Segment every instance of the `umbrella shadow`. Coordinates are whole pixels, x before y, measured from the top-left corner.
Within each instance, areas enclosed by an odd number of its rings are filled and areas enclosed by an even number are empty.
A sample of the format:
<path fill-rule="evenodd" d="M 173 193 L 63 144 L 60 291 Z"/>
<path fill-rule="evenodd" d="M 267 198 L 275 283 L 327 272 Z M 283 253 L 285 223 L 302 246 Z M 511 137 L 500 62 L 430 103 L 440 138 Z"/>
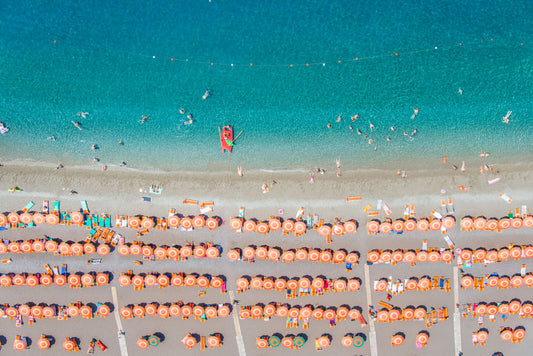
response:
<path fill-rule="evenodd" d="M 112 282 L 114 280 L 114 276 L 113 272 L 109 271 L 104 271 L 104 274 L 105 272 L 108 276 L 108 284 Z M 93 273 L 95 273 L 94 271 Z"/>
<path fill-rule="evenodd" d="M 153 335 L 159 338 L 161 343 L 162 342 L 165 340 L 165 335 L 163 333 L 159 332 L 155 332 Z"/>
<path fill-rule="evenodd" d="M 7 343 L 7 339 L 4 335 L 0 335 L 0 345 L 5 345 Z"/>
<path fill-rule="evenodd" d="M 356 336 L 353 337 L 361 337 L 366 343 L 367 339 L 366 334 L 360 332 L 354 335 Z"/>
<path fill-rule="evenodd" d="M 72 337 L 70 338 L 77 346 L 78 347 L 79 347 L 81 343 L 81 340 L 77 337 Z"/>
<path fill-rule="evenodd" d="M 115 309 L 115 308 L 114 304 L 110 302 L 102 303 L 105 305 L 110 309 L 110 313 L 113 313 Z"/>
<path fill-rule="evenodd" d="M 277 332 L 277 333 L 272 334 L 272 336 L 275 336 L 279 338 L 280 340 L 284 337 L 281 333 Z"/>
<path fill-rule="evenodd" d="M 46 335 L 44 335 L 46 339 L 48 339 L 50 343 L 50 347 L 54 345 L 56 342 L 56 338 L 54 336 L 45 334 Z"/>
<path fill-rule="evenodd" d="M 406 337 L 404 332 L 397 332 L 393 335 L 396 336 L 400 336 L 405 339 L 405 337 Z"/>
<path fill-rule="evenodd" d="M 191 336 L 192 337 L 196 340 L 197 344 L 199 341 L 200 343 L 201 337 L 198 333 L 194 333 L 190 334 Z"/>
<path fill-rule="evenodd" d="M 304 333 L 300 333 L 296 335 L 296 337 L 300 337 L 304 339 L 307 343 L 308 339 L 308 335 Z"/>

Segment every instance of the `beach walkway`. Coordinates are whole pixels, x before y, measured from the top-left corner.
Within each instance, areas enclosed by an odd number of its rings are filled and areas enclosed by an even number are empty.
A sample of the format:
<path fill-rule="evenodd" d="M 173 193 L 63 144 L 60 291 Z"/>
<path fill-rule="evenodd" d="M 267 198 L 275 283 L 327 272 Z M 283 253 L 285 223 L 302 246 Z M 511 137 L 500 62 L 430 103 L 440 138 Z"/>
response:
<path fill-rule="evenodd" d="M 453 270 L 454 302 L 455 306 L 454 307 L 454 335 L 455 355 L 459 355 L 462 350 L 461 333 L 461 318 L 458 306 L 459 306 L 459 288 L 458 267 L 454 266 Z"/>
<path fill-rule="evenodd" d="M 116 287 L 112 286 L 111 289 L 112 294 L 113 302 L 115 306 L 114 315 L 118 331 L 118 338 L 121 354 L 121 356 L 128 356 L 127 344 L 126 343 L 125 336 L 120 333 L 124 330 L 121 321 L 118 309 L 118 301 Z"/>
<path fill-rule="evenodd" d="M 238 313 L 233 311 L 232 316 L 233 318 L 236 335 L 236 340 L 238 348 L 239 356 L 246 356 L 246 352 L 245 349 L 239 321 Z M 230 300 L 232 304 L 233 305 L 235 299 L 234 297 L 234 293 L 231 289 L 228 294 L 229 294 Z"/>
<path fill-rule="evenodd" d="M 369 325 L 370 329 L 369 334 L 370 348 L 371 356 L 376 356 L 378 355 L 376 335 L 375 327 L 373 319 L 369 315 Z M 371 289 L 370 286 L 371 285 L 369 273 L 369 265 L 365 264 L 364 266 L 365 282 L 367 301 L 368 306 L 372 305 Z"/>

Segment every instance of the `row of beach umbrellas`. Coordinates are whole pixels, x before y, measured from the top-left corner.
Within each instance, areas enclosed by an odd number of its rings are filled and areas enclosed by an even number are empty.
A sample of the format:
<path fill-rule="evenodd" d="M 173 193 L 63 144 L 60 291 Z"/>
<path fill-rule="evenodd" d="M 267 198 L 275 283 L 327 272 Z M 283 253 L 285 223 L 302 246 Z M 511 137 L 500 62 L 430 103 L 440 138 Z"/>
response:
<path fill-rule="evenodd" d="M 533 302 L 527 301 L 522 302 L 518 299 L 513 299 L 509 302 L 505 301 L 499 302 L 492 302 L 490 303 L 480 302 L 473 305 L 463 305 L 463 316 L 465 316 L 471 312 L 473 317 L 477 317 L 486 315 L 509 314 L 513 315 L 518 314 L 522 317 L 529 317 L 533 316 Z"/>
<path fill-rule="evenodd" d="M 79 316 L 86 319 L 91 319 L 95 315 L 102 317 L 102 318 L 108 316 L 111 311 L 110 306 L 106 303 L 97 303 L 95 307 L 87 304 L 77 303 L 73 303 L 68 306 L 53 304 L 40 303 L 38 305 L 31 303 L 15 305 L 12 306 L 4 305 L 0 310 L 0 317 L 7 317 L 11 319 L 15 319 L 19 316 L 26 317 L 32 316 L 37 319 L 47 319 L 59 317 L 62 320 Z"/>
<path fill-rule="evenodd" d="M 167 304 L 152 303 L 128 305 L 120 309 L 120 314 L 123 319 L 138 318 L 142 318 L 145 316 L 158 316 L 162 318 L 177 317 L 181 316 L 185 320 L 192 316 L 199 319 L 205 316 L 206 319 L 210 319 L 218 317 L 227 317 L 232 312 L 229 304 L 215 304 L 211 305 L 177 302 L 175 303 L 165 303 Z"/>
<path fill-rule="evenodd" d="M 62 344 L 63 350 L 70 352 L 76 352 L 80 351 L 77 339 L 72 337 L 67 337 Z M 26 337 L 16 336 L 13 345 L 13 349 L 16 351 L 24 351 L 29 348 L 29 343 Z M 49 349 L 52 344 L 53 337 L 46 335 L 41 335 L 41 337 L 37 340 L 37 344 L 38 348 L 42 350 Z"/>
<path fill-rule="evenodd" d="M 421 277 L 412 277 L 399 282 L 400 286 L 401 284 L 400 291 L 397 286 L 396 292 L 401 293 L 403 288 L 408 291 L 428 291 L 436 288 L 445 289 L 445 285 L 449 283 L 449 279 L 442 277 L 435 277 L 423 276 Z M 387 278 L 380 278 L 374 282 L 374 290 L 377 292 L 386 292 L 393 290 L 392 286 L 393 282 Z M 438 286 L 442 283 L 442 287 Z M 447 292 L 450 290 L 446 288 Z"/>
<path fill-rule="evenodd" d="M 220 226 L 222 221 L 219 217 L 210 217 L 203 215 L 190 216 L 170 215 L 166 218 L 159 218 L 144 216 L 124 216 L 118 215 L 116 221 L 116 227 L 120 227 L 136 229 L 144 229 L 148 230 L 153 228 L 157 225 L 162 226 L 166 225 L 170 228 L 182 228 L 187 230 L 194 229 L 201 229 L 205 227 L 210 230 L 214 230 Z"/>
<path fill-rule="evenodd" d="M 517 288 L 521 287 L 522 285 L 526 285 L 528 287 L 533 287 L 533 274 L 531 272 L 522 276 L 521 274 L 516 274 L 511 277 L 507 276 L 502 276 L 494 275 L 479 277 L 475 277 L 470 274 L 464 274 L 461 278 L 461 285 L 462 289 L 473 288 L 481 290 L 486 286 L 491 287 L 497 287 L 498 289 Z"/>
<path fill-rule="evenodd" d="M 53 239 L 34 239 L 36 240 L 18 241 L 0 242 L 0 254 L 11 253 L 17 254 L 22 253 L 41 253 L 45 252 L 57 254 L 64 256 L 80 256 L 86 254 L 90 255 L 96 253 L 102 256 L 108 255 L 111 251 L 111 245 L 104 243 L 96 244 L 89 242 L 82 241 L 78 242 L 70 242 L 60 241 Z"/>
<path fill-rule="evenodd" d="M 421 330 L 417 335 L 415 340 L 416 342 L 417 347 L 422 347 L 427 346 L 427 344 L 429 340 L 429 334 L 427 331 Z M 401 332 L 398 332 L 393 335 L 391 339 L 391 344 L 393 347 L 400 346 L 404 343 L 405 339 L 405 334 Z"/>
<path fill-rule="evenodd" d="M 264 335 L 256 338 L 256 346 L 261 349 L 268 348 L 275 348 L 281 346 L 291 349 L 299 349 L 304 346 L 308 339 L 307 335 L 303 334 L 295 335 L 290 334 L 284 335 L 277 333 L 273 335 Z"/>
<path fill-rule="evenodd" d="M 156 246 L 149 244 L 145 244 L 140 242 L 129 244 L 122 244 L 117 246 L 117 252 L 122 256 L 132 255 L 137 256 L 141 255 L 145 257 L 155 256 L 156 259 L 163 260 L 161 259 L 185 260 L 191 257 L 200 258 L 219 258 L 222 249 L 220 245 L 212 243 L 190 244 L 183 246 L 173 245 L 175 246 Z"/>
<path fill-rule="evenodd" d="M 216 333 L 211 334 L 206 337 L 199 337 L 196 335 L 191 335 L 189 332 L 181 341 L 187 349 L 192 349 L 200 342 L 202 347 L 214 348 L 222 346 L 222 334 Z"/>
<path fill-rule="evenodd" d="M 286 263 L 291 263 L 294 261 L 307 261 L 338 264 L 341 263 L 349 263 L 356 265 L 359 259 L 359 254 L 356 250 L 349 253 L 343 249 L 334 250 L 328 249 L 312 248 L 302 247 L 304 248 L 284 250 L 278 247 L 264 246 L 248 246 L 243 248 L 235 248 L 231 249 L 226 253 L 229 260 L 236 261 L 241 260 L 249 262 L 254 262 L 255 258 L 263 260 L 268 260 L 276 262 L 280 261 Z"/>
<path fill-rule="evenodd" d="M 259 289 L 280 291 L 291 290 L 307 290 L 312 288 L 314 291 L 323 292 L 333 291 L 338 292 L 342 292 L 347 291 L 351 292 L 360 290 L 361 284 L 361 280 L 357 277 L 348 279 L 343 277 L 334 280 L 323 277 L 296 277 L 292 278 L 282 277 L 269 277 L 257 276 L 253 277 L 243 276 L 236 280 L 237 292 L 247 291 L 249 288 L 257 290 Z"/>
<path fill-rule="evenodd" d="M 185 216 L 172 214 L 165 218 L 160 218 L 144 216 L 127 216 L 117 215 L 116 226 L 137 229 L 151 229 L 158 225 L 165 225 L 172 228 L 199 229 L 206 227 L 212 230 L 218 228 L 222 222 L 219 217 L 209 217 L 205 215 Z M 437 231 L 448 230 L 454 227 L 456 223 L 455 217 L 451 215 L 437 218 L 433 216 L 416 219 L 412 218 L 391 220 L 387 218 L 383 221 L 376 219 L 367 222 L 367 230 L 369 234 L 386 233 L 401 233 L 405 231 Z M 270 231 L 282 230 L 285 234 L 293 232 L 298 235 L 305 234 L 308 228 L 308 223 L 299 219 L 289 219 L 283 220 L 279 217 L 272 217 L 264 221 L 253 219 L 245 219 L 238 217 L 232 217 L 229 223 L 232 230 L 266 234 Z M 499 231 L 507 229 L 529 228 L 533 227 L 533 215 L 516 215 L 512 217 L 494 218 L 464 216 L 459 223 L 462 231 Z M 15 225 L 21 223 L 27 225 L 32 224 L 41 225 L 46 223 L 50 225 L 56 225 L 60 223 L 60 214 L 56 212 L 47 214 L 25 212 L 20 215 L 16 212 L 11 212 L 6 215 L 0 213 L 0 226 L 11 224 Z M 325 236 L 335 235 L 340 236 L 347 233 L 356 233 L 358 223 L 354 220 L 349 220 L 343 223 L 337 222 L 333 224 L 322 224 L 316 227 L 320 235 Z M 76 210 L 75 212 L 65 213 L 70 223 L 77 225 L 83 225 L 86 215 Z"/>
<path fill-rule="evenodd" d="M 51 276 L 53 275 L 43 273 L 31 274 L 24 273 L 14 274 L 13 273 L 0 275 L 0 287 L 23 286 L 25 285 L 30 287 L 43 286 L 49 286 L 53 284 L 57 286 L 63 286 L 68 284 L 71 288 L 90 287 L 107 285 L 109 282 L 109 275 L 107 272 L 89 273 L 78 272 L 64 275 L 60 274 Z"/>
<path fill-rule="evenodd" d="M 241 306 L 239 313 L 239 317 L 242 319 L 257 319 L 276 316 L 276 317 L 287 318 L 305 319 L 312 318 L 318 320 L 334 320 L 339 321 L 347 319 L 354 320 L 362 320 L 362 312 L 359 306 L 355 306 L 351 307 L 346 305 L 338 306 L 340 307 L 332 306 L 328 307 L 308 305 L 303 306 L 295 305 L 272 303 L 264 305 L 260 304 L 245 306 Z M 364 324 L 364 318 L 362 322 Z"/>
<path fill-rule="evenodd" d="M 382 250 L 375 249 L 367 252 L 367 261 L 370 263 L 389 263 L 393 264 L 403 262 L 414 264 L 417 262 L 430 262 L 434 263 L 439 262 L 444 262 L 449 263 L 454 259 L 454 255 L 452 251 L 448 249 L 412 250 L 397 249 L 393 250 L 388 249 Z"/>
<path fill-rule="evenodd" d="M 378 322 L 390 322 L 399 321 L 420 320 L 424 320 L 432 311 L 437 309 L 431 308 L 429 313 L 427 307 L 423 305 L 417 306 L 419 307 L 409 306 L 405 308 L 396 307 L 388 308 L 390 307 L 385 307 L 377 311 L 377 315 L 375 316 Z M 446 319 L 447 315 L 446 308 L 441 308 L 437 314 L 441 314 L 441 319 Z"/>
<path fill-rule="evenodd" d="M 489 262 L 497 262 L 506 261 L 510 258 L 517 260 L 524 258 L 533 258 L 533 245 L 517 245 L 511 244 L 507 247 L 502 247 L 498 249 L 494 248 L 488 250 L 482 247 L 476 249 L 466 248 L 457 249 L 457 256 L 464 262 L 482 263 Z"/>
<path fill-rule="evenodd" d="M 189 287 L 195 287 L 205 288 L 209 287 L 216 288 L 220 288 L 222 292 L 226 284 L 223 276 L 214 276 L 207 274 L 203 275 L 178 273 L 155 273 L 143 274 L 129 274 L 123 273 L 119 276 L 118 281 L 120 286 L 125 287 L 132 285 L 137 289 L 141 289 L 145 287 L 151 287 L 157 285 L 161 288 L 171 286 L 178 287 L 182 286 Z"/>
<path fill-rule="evenodd" d="M 526 335 L 526 330 L 523 326 L 519 326 L 514 329 L 514 330 L 510 327 L 504 327 L 500 328 L 500 338 L 504 341 L 512 341 L 513 343 L 518 342 L 522 342 Z M 479 337 L 479 332 L 478 334 L 478 339 Z M 488 338 L 488 333 L 487 336 Z"/>

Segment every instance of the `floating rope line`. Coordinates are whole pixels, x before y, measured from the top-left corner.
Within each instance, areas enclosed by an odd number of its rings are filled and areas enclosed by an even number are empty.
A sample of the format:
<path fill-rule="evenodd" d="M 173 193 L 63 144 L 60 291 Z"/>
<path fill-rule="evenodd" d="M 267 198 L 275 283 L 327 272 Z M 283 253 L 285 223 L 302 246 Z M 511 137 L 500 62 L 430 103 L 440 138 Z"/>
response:
<path fill-rule="evenodd" d="M 321 66 L 326 66 L 326 64 L 337 64 L 354 62 L 368 60 L 380 59 L 384 58 L 418 54 L 437 51 L 448 51 L 459 48 L 464 46 L 465 44 L 461 42 L 454 46 L 444 47 L 433 46 L 435 47 L 402 52 L 397 52 L 386 54 L 367 56 L 355 57 L 343 59 L 339 59 L 335 62 L 327 61 L 317 61 L 305 63 L 265 64 L 250 62 L 246 64 L 244 63 L 229 63 L 223 62 L 195 60 L 171 57 L 170 60 L 175 62 L 179 62 L 197 64 L 215 66 L 242 67 L 269 67 L 273 68 L 278 67 L 298 67 Z M 488 43 L 494 41 L 491 37 L 490 41 L 481 40 L 480 43 Z M 466 44 L 469 45 L 474 45 L 478 43 Z M 525 45 L 521 41 L 520 46 Z M 151 57 L 155 59 L 156 55 Z"/>

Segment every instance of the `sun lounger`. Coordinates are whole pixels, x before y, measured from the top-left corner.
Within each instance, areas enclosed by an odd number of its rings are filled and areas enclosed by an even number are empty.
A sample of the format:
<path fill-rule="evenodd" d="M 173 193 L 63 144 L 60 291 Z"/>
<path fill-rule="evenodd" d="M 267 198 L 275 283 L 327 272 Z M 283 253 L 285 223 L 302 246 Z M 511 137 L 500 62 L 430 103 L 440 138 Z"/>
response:
<path fill-rule="evenodd" d="M 83 201 L 80 201 L 83 213 L 85 214 L 89 214 L 89 209 L 87 203 L 87 201 L 85 200 L 81 200 Z"/>
<path fill-rule="evenodd" d="M 528 214 L 528 210 L 526 205 L 522 205 L 521 208 L 521 216 L 522 218 L 526 218 Z"/>
<path fill-rule="evenodd" d="M 202 214 L 206 214 L 213 211 L 212 206 L 206 206 L 201 208 L 200 209 L 200 213 Z"/>
<path fill-rule="evenodd" d="M 60 202 L 58 201 L 54 201 L 54 213 L 58 214 L 60 210 Z"/>
<path fill-rule="evenodd" d="M 163 188 L 159 187 L 150 186 L 149 189 L 149 193 L 153 194 L 160 195 L 162 191 L 162 189 Z"/>
<path fill-rule="evenodd" d="M 186 199 L 181 202 L 185 205 L 198 205 L 198 201 L 196 200 Z"/>
<path fill-rule="evenodd" d="M 295 218 L 298 219 L 299 219 L 303 216 L 304 212 L 304 207 L 300 207 L 300 208 L 297 213 Z"/>
<path fill-rule="evenodd" d="M 49 204 L 48 200 L 43 200 L 42 209 L 42 213 L 44 214 L 48 214 L 49 212 L 49 207 L 48 202 Z"/>
<path fill-rule="evenodd" d="M 423 240 L 422 249 L 420 250 L 424 251 L 427 251 L 428 249 L 427 240 Z"/>
<path fill-rule="evenodd" d="M 414 218 L 415 216 L 415 205 L 410 205 L 410 210 L 409 217 Z"/>
<path fill-rule="evenodd" d="M 383 203 L 382 206 L 383 211 L 384 211 L 387 216 L 391 215 L 392 213 L 390 209 L 387 204 Z"/>
<path fill-rule="evenodd" d="M 448 214 L 452 215 L 455 214 L 455 210 L 454 206 L 453 199 L 450 198 L 449 200 L 448 198 L 447 209 Z"/>
<path fill-rule="evenodd" d="M 448 235 L 444 235 L 446 236 L 443 236 L 443 238 L 446 242 L 449 248 L 453 250 L 454 246 L 454 243 L 453 242 Z"/>
<path fill-rule="evenodd" d="M 378 215 L 378 211 L 368 211 L 368 216 L 376 216 Z"/>
<path fill-rule="evenodd" d="M 25 213 L 29 211 L 34 205 L 34 203 L 35 202 L 31 201 L 21 210 Z"/>
<path fill-rule="evenodd" d="M 440 218 L 441 220 L 443 216 L 438 212 L 434 210 L 432 210 L 431 213 L 435 218 L 440 220 Z"/>

